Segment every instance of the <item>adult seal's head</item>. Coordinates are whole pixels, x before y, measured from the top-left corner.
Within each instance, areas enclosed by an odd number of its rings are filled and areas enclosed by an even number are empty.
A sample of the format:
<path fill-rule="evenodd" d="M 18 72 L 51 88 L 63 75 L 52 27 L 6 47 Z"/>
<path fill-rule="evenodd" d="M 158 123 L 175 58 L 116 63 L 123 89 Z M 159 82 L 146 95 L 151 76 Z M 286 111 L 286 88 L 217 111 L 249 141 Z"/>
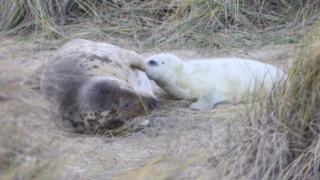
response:
<path fill-rule="evenodd" d="M 95 42 L 81 39 L 70 41 L 58 50 L 53 60 L 47 64 L 42 74 L 41 81 L 41 93 L 52 103 L 52 108 L 63 122 L 64 126 L 69 125 L 76 132 L 90 133 L 101 132 L 114 129 L 119 127 L 138 116 L 143 116 L 158 106 L 158 101 L 152 91 L 150 83 L 145 73 L 139 70 L 145 67 L 139 55 L 132 51 L 126 50 L 107 43 Z"/>

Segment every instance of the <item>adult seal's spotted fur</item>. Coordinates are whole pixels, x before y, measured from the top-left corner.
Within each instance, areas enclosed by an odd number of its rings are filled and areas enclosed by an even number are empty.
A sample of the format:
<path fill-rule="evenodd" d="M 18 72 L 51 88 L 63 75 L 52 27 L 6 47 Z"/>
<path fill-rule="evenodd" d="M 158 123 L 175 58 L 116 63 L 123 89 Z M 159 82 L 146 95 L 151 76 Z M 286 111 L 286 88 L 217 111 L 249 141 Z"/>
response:
<path fill-rule="evenodd" d="M 145 115 L 147 111 L 153 109 L 157 106 L 158 102 L 152 91 L 150 83 L 145 73 L 139 70 L 145 68 L 143 62 L 138 54 L 132 51 L 126 50 L 107 43 L 96 42 L 80 39 L 70 41 L 58 50 L 53 60 L 48 63 L 44 69 L 41 78 L 41 93 L 51 102 L 52 107 L 63 121 L 65 126 L 69 124 L 75 132 L 92 133 L 118 128 L 127 121 L 139 116 Z"/>
<path fill-rule="evenodd" d="M 148 57 L 145 61 L 147 75 L 169 94 L 177 98 L 191 100 L 196 100 L 191 106 L 192 109 L 209 109 L 219 103 L 227 101 L 232 102 L 243 100 L 249 93 L 257 92 L 258 91 L 264 94 L 270 92 L 273 86 L 281 80 L 285 78 L 285 73 L 277 67 L 267 64 L 247 59 L 233 58 L 221 58 L 198 60 L 183 61 L 178 57 L 173 54 L 166 53 L 162 53 Z"/>

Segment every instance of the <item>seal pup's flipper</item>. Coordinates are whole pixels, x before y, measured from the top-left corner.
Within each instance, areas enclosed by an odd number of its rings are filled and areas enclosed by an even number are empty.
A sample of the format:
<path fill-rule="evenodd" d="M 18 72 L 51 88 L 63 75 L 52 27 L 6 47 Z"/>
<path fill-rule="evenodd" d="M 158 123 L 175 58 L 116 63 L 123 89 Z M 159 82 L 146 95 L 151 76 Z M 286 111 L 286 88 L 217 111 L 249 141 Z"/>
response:
<path fill-rule="evenodd" d="M 190 108 L 194 110 L 209 110 L 213 108 L 217 105 L 221 103 L 228 102 L 228 99 L 222 93 L 218 91 L 213 91 L 215 92 L 211 92 L 205 93 L 198 98 L 195 102 L 191 104 Z"/>

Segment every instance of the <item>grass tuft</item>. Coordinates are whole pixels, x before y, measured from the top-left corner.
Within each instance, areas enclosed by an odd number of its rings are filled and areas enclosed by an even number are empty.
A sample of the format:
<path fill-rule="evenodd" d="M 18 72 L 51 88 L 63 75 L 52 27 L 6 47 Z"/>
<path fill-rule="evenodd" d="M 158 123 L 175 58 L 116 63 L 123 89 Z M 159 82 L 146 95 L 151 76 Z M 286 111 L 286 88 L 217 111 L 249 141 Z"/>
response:
<path fill-rule="evenodd" d="M 248 176 L 254 179 L 263 177 L 263 179 L 310 179 L 318 177 L 320 160 L 319 151 L 320 116 L 319 112 L 320 98 L 319 94 L 320 86 L 320 36 L 319 31 L 320 27 L 318 23 L 304 39 L 296 53 L 296 59 L 289 71 L 288 78 L 284 84 L 276 88 L 266 103 L 260 106 L 260 110 L 256 115 L 251 117 L 249 125 L 250 130 L 248 143 L 243 145 L 246 149 L 242 155 L 246 159 L 242 164 L 246 166 L 245 171 L 238 174 Z"/>

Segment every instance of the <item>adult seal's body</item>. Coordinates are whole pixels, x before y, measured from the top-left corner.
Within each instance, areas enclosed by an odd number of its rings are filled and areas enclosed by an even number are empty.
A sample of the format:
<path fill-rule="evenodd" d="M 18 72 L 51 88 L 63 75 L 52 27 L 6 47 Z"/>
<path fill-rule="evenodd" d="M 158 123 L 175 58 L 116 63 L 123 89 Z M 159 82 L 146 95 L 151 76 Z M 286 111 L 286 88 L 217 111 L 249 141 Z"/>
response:
<path fill-rule="evenodd" d="M 132 51 L 126 50 L 107 43 L 95 42 L 87 40 L 77 39 L 67 43 L 57 51 L 54 59 L 47 64 L 43 71 L 41 78 L 41 92 L 51 103 L 53 109 L 65 123 L 63 125 L 71 125 L 72 129 L 77 132 L 91 133 L 118 128 L 127 121 L 139 116 L 144 115 L 147 111 L 156 107 L 158 102 L 153 94 L 150 83 L 145 73 L 137 69 L 144 69 L 143 62 L 138 54 Z"/>
<path fill-rule="evenodd" d="M 251 93 L 258 89 L 268 93 L 272 89 L 273 85 L 285 77 L 285 75 L 283 71 L 271 65 L 251 60 L 236 58 L 220 58 L 200 60 L 195 60 L 183 61 L 178 57 L 173 54 L 166 53 L 162 53 L 148 57 L 145 61 L 147 75 L 152 79 L 163 89 L 169 94 L 177 98 L 189 100 L 196 100 L 190 107 L 194 109 L 208 109 L 221 102 L 229 101 L 233 102 L 242 100 L 249 93 Z"/>

